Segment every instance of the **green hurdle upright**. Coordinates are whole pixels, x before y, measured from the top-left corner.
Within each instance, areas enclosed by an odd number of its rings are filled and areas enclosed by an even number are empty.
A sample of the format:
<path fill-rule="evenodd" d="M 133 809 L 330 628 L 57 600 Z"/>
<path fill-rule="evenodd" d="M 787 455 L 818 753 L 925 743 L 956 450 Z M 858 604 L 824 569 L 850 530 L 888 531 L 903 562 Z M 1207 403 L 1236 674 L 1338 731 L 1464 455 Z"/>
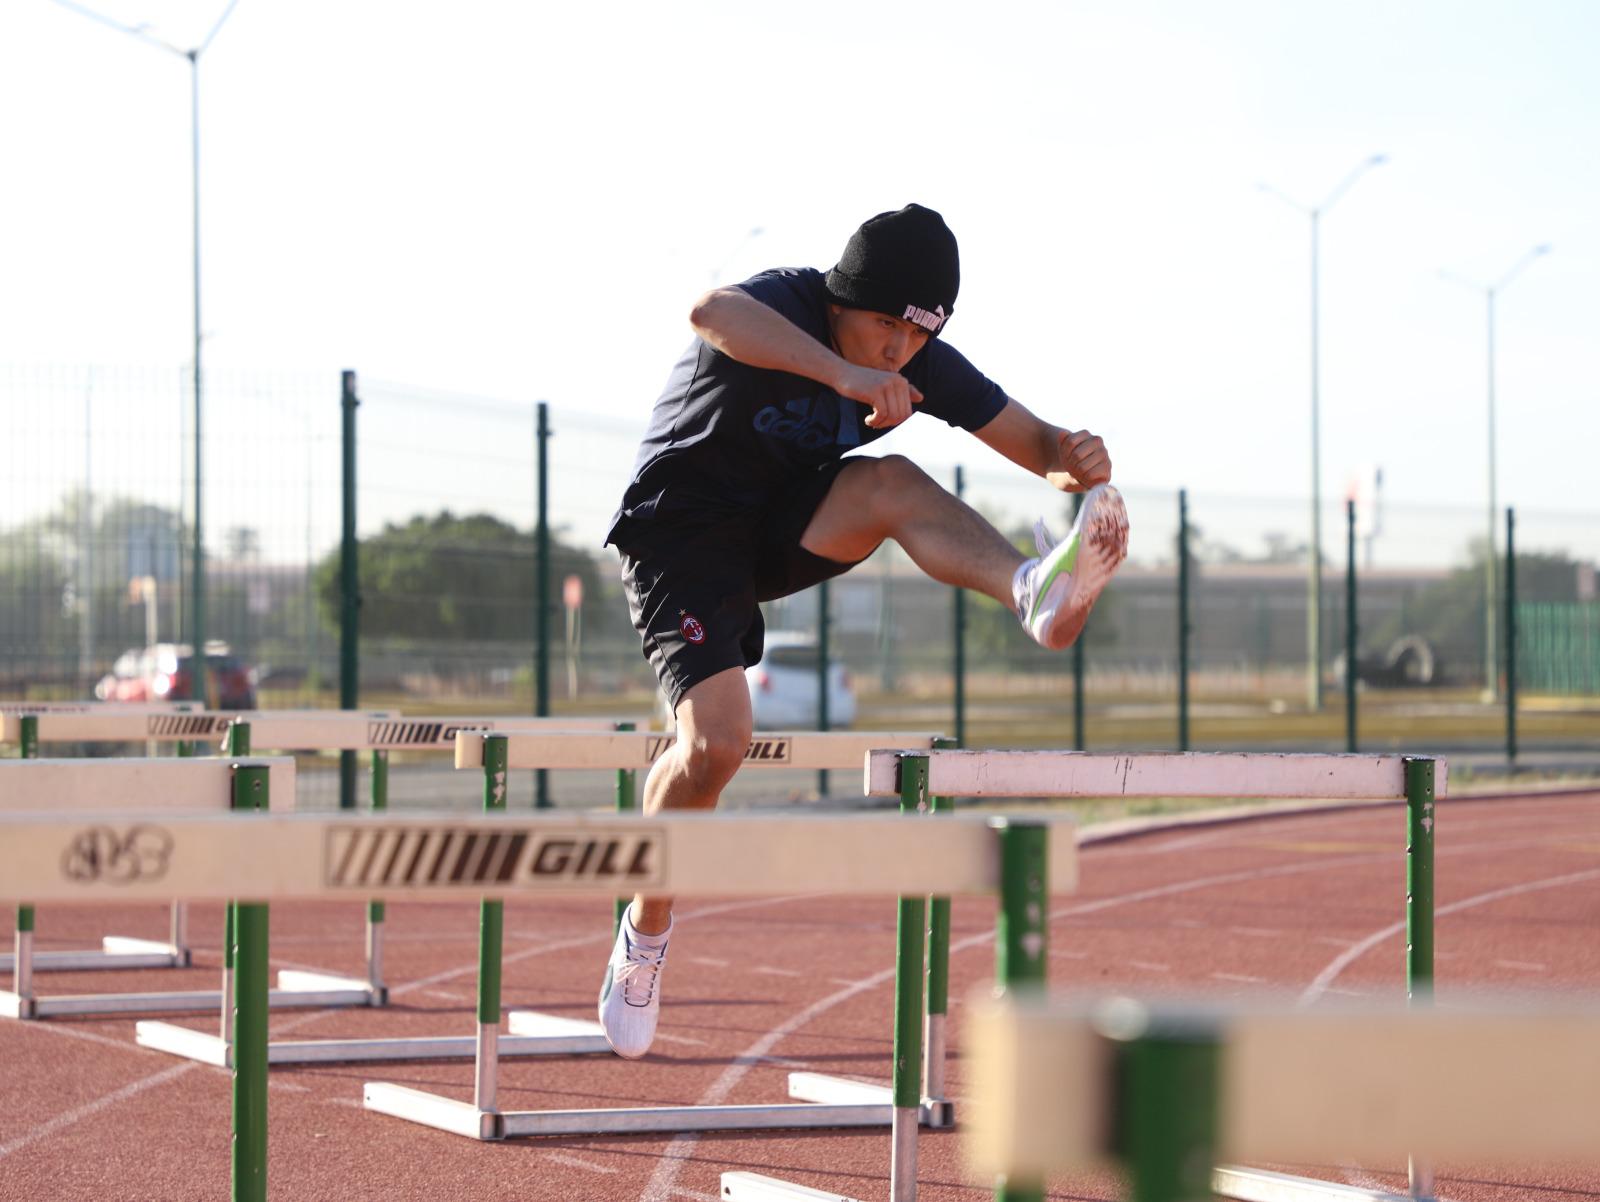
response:
<path fill-rule="evenodd" d="M 33 968 L 33 945 L 35 929 L 35 911 L 32 905 L 20 904 L 16 907 L 13 970 L 13 992 L 17 995 L 19 1017 L 33 1017 L 34 1009 L 32 976 Z M 23 715 L 20 719 L 20 756 L 25 759 L 38 758 L 38 720 L 36 715 Z"/>
<path fill-rule="evenodd" d="M 267 903 L 236 901 L 227 905 L 230 918 L 227 957 L 231 964 L 234 1011 L 230 1038 L 234 1135 L 231 1158 L 234 1202 L 267 1202 L 267 1112 L 269 980 L 269 916 Z M 232 808 L 236 811 L 262 811 L 269 807 L 268 769 L 264 766 L 238 765 L 234 766 Z"/>

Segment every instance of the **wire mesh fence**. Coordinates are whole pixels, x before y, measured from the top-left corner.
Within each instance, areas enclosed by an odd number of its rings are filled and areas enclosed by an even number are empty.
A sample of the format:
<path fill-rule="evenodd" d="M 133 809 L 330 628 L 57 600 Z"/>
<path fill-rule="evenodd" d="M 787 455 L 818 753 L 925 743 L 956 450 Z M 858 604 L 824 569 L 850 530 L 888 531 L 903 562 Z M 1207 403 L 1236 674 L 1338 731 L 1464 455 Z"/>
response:
<path fill-rule="evenodd" d="M 1343 499 L 1328 497 L 1318 513 L 1321 573 L 1313 572 L 1308 500 L 1189 494 L 1186 572 L 1181 571 L 1178 490 L 1127 489 L 1131 557 L 1101 598 L 1075 653 L 1050 653 L 1031 644 L 1001 601 L 968 593 L 958 642 L 954 590 L 927 579 L 892 542 L 828 587 L 829 652 L 849 670 L 859 728 L 950 730 L 961 720 L 969 745 L 1170 748 L 1180 745 L 1179 683 L 1187 682 L 1191 747 L 1331 748 L 1347 745 L 1346 684 L 1355 688 L 1357 745 L 1497 752 L 1504 728 L 1508 606 L 1518 614 L 1517 681 L 1524 747 L 1560 750 L 1600 744 L 1600 515 L 1519 512 L 1516 581 L 1505 579 L 1503 514 L 1491 534 L 1488 512 L 1361 499 L 1352 533 Z M 601 545 L 645 425 L 548 405 L 541 439 L 540 405 L 360 381 L 355 478 L 341 474 L 340 383 L 336 377 L 218 372 L 206 379 L 201 499 L 207 686 L 214 704 L 246 678 L 252 704 L 273 707 L 338 705 L 341 511 L 348 492 L 357 516 L 361 587 L 360 704 L 419 712 L 586 712 L 660 716 L 653 679 L 628 620 L 615 552 Z M 0 699 L 155 698 L 186 690 L 181 661 L 194 630 L 194 399 L 186 370 L 0 368 L 7 437 L 0 531 Z M 991 466 L 963 473 L 964 499 L 1029 554 L 1038 517 L 1058 535 L 1071 525 L 1073 501 L 1026 473 Z M 820 624 L 818 589 L 767 605 L 768 630 L 814 636 Z M 931 476 L 954 489 L 955 464 L 924 464 Z M 1182 615 L 1190 626 L 1186 659 L 1179 648 Z M 541 491 L 549 543 L 540 554 Z"/>

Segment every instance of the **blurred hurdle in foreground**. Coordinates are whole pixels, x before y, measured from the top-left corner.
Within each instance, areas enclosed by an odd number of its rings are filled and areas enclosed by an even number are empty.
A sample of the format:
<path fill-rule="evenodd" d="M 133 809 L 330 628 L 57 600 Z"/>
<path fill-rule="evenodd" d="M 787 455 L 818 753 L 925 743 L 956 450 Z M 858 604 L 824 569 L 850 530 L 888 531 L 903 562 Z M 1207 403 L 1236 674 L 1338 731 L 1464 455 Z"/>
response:
<path fill-rule="evenodd" d="M 498 1034 L 502 1019 L 500 977 L 503 946 L 503 902 L 486 898 L 480 905 L 479 993 L 474 1098 L 470 1104 L 423 1091 L 384 1083 L 368 1083 L 365 1094 L 367 1108 L 478 1139 L 555 1134 L 858 1126 L 888 1126 L 894 1121 L 895 1095 L 891 1088 L 813 1073 L 790 1074 L 788 1102 L 766 1107 L 693 1107 L 500 1112 L 495 1098 L 499 1058 L 514 1039 L 546 1041 L 551 1052 L 568 1052 L 567 1041 L 587 1033 L 599 1046 L 579 1050 L 609 1051 L 598 1023 L 517 1010 L 505 1016 L 511 1038 Z M 676 741 L 673 734 L 622 732 L 607 734 L 543 734 L 462 732 L 457 739 L 456 767 L 482 773 L 485 813 L 504 810 L 506 773 L 513 769 L 616 769 L 630 777 L 654 763 Z M 857 768 L 870 750 L 890 745 L 926 749 L 944 742 L 939 736 L 874 732 L 760 732 L 749 742 L 746 767 Z M 952 1109 L 943 1095 L 942 1074 L 934 1074 L 934 1091 L 924 1091 L 920 1080 L 913 1106 L 918 1119 L 934 1127 L 953 1124 Z M 906 1032 L 921 1057 L 923 923 L 916 922 L 916 1017 Z M 941 942 L 936 934 L 929 956 L 942 983 L 948 954 L 948 917 Z M 616 797 L 619 813 L 632 811 L 635 793 L 631 784 Z M 613 902 L 613 922 L 619 921 L 626 899 Z"/>
<path fill-rule="evenodd" d="M 869 795 L 892 796 L 901 790 L 909 776 L 924 776 L 928 791 L 970 797 L 1127 797 L 1294 798 L 1406 802 L 1408 835 L 1406 876 L 1407 990 L 1425 1000 L 1433 979 L 1433 832 L 1436 795 L 1444 795 L 1448 770 L 1443 761 L 1405 756 L 1182 753 L 1125 755 L 1048 751 L 939 751 L 923 756 L 874 751 L 867 757 L 864 788 Z M 815 1196 L 802 1188 L 756 1174 L 724 1174 L 722 1197 L 730 1202 L 771 1202 Z M 1238 1170 L 1227 1183 L 1230 1196 L 1274 1202 L 1291 1196 L 1258 1188 L 1247 1170 Z M 1413 1192 L 1423 1197 L 1432 1191 L 1427 1168 L 1419 1163 L 1412 1168 Z M 1024 1190 L 1007 1197 L 1028 1198 L 1036 1196 Z"/>
<path fill-rule="evenodd" d="M 996 1197 L 1009 1202 L 1042 1200 L 1047 1174 L 1124 1163 L 1130 1171 L 1130 1197 L 1142 1202 L 1181 1202 L 1234 1193 L 1244 1175 L 1258 1195 L 1284 1199 L 1386 1199 L 1400 1196 L 1280 1174 L 1217 1167 L 1223 1159 L 1331 1164 L 1347 1159 L 1399 1167 L 1413 1151 L 1476 1165 L 1594 1164 L 1600 1123 L 1600 1009 L 1540 1009 L 1531 1004 L 1490 1012 L 1355 1008 L 1309 1011 L 1144 1005 L 1124 998 L 1095 1007 L 1017 998 L 1003 1004 L 975 1004 L 967 1030 L 973 1077 L 967 1159 L 976 1173 L 999 1180 Z"/>
<path fill-rule="evenodd" d="M 396 714 L 325 710 L 292 712 L 260 711 L 245 715 L 186 715 L 186 720 L 226 717 L 224 754 L 245 755 L 255 751 L 367 751 L 371 754 L 370 797 L 373 812 L 388 810 L 389 754 L 395 751 L 453 752 L 460 730 L 575 731 L 613 730 L 630 724 L 606 717 L 538 718 L 515 716 L 429 716 L 404 718 Z M 295 1063 L 472 1058 L 477 1041 L 465 1036 L 399 1039 L 302 1040 L 273 1043 L 270 1052 L 271 1063 Z M 380 900 L 367 903 L 365 935 L 365 977 L 360 979 L 307 970 L 280 970 L 280 990 L 356 993 L 344 1004 L 387 1005 L 388 991 L 382 975 L 386 908 Z M 224 991 L 221 1035 L 164 1022 L 142 1021 L 136 1025 L 136 1040 L 143 1046 L 223 1067 L 228 1064 L 228 1000 Z M 608 1051 L 597 1024 L 572 1024 L 558 1034 L 547 1032 L 545 1040 L 511 1039 L 503 1049 L 506 1056 Z"/>
<path fill-rule="evenodd" d="M 0 896 L 98 903 L 168 897 L 237 900 L 234 926 L 237 1020 L 233 1028 L 233 1197 L 239 1202 L 262 1202 L 266 1196 L 268 899 L 442 898 L 528 896 L 612 896 L 642 888 L 680 895 L 767 896 L 793 891 L 920 898 L 930 893 L 1000 895 L 999 958 L 1002 976 L 1042 980 L 1048 883 L 1073 883 L 1076 849 L 1068 823 L 954 816 L 936 822 L 867 815 L 783 817 L 701 814 L 632 818 L 612 815 L 350 816 L 243 814 L 201 817 L 142 811 L 104 814 L 0 814 Z M 896 1021 L 896 1132 L 891 1171 L 896 1199 L 914 1197 L 918 1047 L 915 1036 Z M 194 789 L 241 806 L 269 806 L 271 774 L 287 766 L 283 760 L 172 761 L 165 766 L 197 774 Z M 0 782 L 15 800 L 46 807 L 62 783 L 40 771 L 41 761 L 0 762 Z M 72 770 L 127 773 L 118 788 L 133 804 L 151 807 L 173 792 L 170 780 L 146 788 L 133 777 L 144 761 L 74 763 Z M 921 921 L 901 941 L 917 948 L 904 990 L 921 995 Z M 739 1107 L 720 1107 L 723 1129 L 739 1129 Z M 473 1109 L 475 1124 L 496 1125 L 503 1116 Z M 1050 840 L 1052 826 L 1067 836 Z"/>

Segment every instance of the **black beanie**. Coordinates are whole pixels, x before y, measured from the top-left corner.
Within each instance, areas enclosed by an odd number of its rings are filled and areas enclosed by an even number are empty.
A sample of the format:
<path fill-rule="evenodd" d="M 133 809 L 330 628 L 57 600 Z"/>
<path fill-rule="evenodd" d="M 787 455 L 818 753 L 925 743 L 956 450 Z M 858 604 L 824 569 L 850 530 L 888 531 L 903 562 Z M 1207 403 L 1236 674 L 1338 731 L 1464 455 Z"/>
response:
<path fill-rule="evenodd" d="M 851 237 L 838 264 L 826 275 L 826 291 L 834 303 L 881 312 L 914 323 L 931 334 L 937 334 L 953 311 L 959 287 L 959 260 L 956 240 L 938 212 L 913 203 L 897 211 L 881 213 L 864 222 Z"/>

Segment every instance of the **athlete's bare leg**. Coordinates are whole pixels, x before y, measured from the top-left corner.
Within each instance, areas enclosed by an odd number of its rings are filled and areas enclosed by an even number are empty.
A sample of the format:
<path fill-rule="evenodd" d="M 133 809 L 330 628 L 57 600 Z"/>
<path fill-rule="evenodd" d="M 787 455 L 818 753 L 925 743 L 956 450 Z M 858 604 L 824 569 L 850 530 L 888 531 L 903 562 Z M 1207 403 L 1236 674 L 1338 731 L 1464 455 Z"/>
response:
<path fill-rule="evenodd" d="M 752 735 L 753 718 L 744 670 L 730 667 L 685 691 L 676 710 L 677 742 L 653 764 L 645 783 L 643 810 L 648 816 L 666 810 L 707 810 L 715 807 L 722 791 L 741 766 Z M 671 917 L 672 897 L 636 895 L 631 912 L 634 928 L 642 934 L 657 934 L 666 930 Z"/>
<path fill-rule="evenodd" d="M 800 545 L 816 555 L 846 563 L 867 557 L 885 538 L 893 538 L 928 576 L 942 583 L 980 591 L 1013 608 L 1012 580 L 1025 557 L 976 511 L 942 487 L 908 459 L 895 455 L 880 458 L 857 458 L 846 463 L 804 532 Z"/>

